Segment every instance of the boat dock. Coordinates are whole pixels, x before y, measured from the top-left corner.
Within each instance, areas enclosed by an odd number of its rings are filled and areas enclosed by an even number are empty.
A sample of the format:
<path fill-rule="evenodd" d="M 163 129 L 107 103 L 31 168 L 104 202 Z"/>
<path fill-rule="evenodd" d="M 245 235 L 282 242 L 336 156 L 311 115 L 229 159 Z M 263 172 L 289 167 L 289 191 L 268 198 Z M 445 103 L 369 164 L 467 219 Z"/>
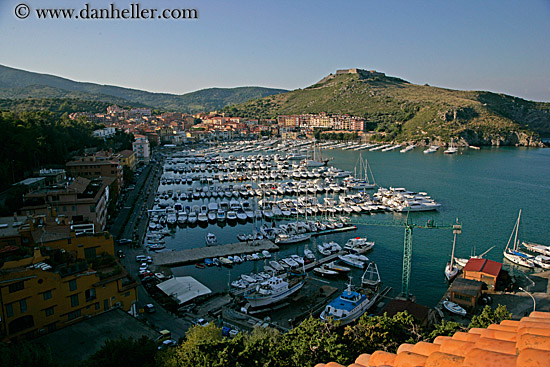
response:
<path fill-rule="evenodd" d="M 326 235 L 334 233 L 350 231 L 356 230 L 358 228 L 354 225 L 350 225 L 352 226 L 345 226 L 340 228 L 330 229 L 322 231 L 315 232 L 309 233 L 313 236 L 317 236 Z"/>
<path fill-rule="evenodd" d="M 204 261 L 204 259 L 209 258 L 225 257 L 230 256 L 244 254 L 250 254 L 267 250 L 271 252 L 278 251 L 279 247 L 269 240 L 257 240 L 249 242 L 241 242 L 223 245 L 203 247 L 176 251 L 169 251 L 152 254 L 153 264 L 157 266 L 169 266 L 167 267 L 186 265 Z"/>

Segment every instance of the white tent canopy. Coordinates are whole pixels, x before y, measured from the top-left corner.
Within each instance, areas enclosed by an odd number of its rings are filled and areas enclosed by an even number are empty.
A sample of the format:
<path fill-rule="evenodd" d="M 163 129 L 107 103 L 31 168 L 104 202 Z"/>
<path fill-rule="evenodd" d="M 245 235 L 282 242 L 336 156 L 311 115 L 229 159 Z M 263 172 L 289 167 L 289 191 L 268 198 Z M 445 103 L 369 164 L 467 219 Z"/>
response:
<path fill-rule="evenodd" d="M 157 285 L 158 288 L 167 295 L 174 298 L 180 305 L 200 296 L 206 295 L 212 293 L 210 289 L 192 277 L 188 276 L 184 277 L 175 277 Z"/>

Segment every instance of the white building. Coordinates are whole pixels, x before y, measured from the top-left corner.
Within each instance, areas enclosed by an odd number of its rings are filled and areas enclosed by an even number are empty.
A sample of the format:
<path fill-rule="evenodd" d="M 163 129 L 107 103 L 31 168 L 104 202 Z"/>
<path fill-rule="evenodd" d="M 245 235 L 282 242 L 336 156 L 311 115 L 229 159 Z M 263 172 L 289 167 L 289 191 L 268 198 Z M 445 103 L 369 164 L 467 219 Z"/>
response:
<path fill-rule="evenodd" d="M 140 162 L 148 163 L 150 159 L 150 149 L 149 142 L 147 138 L 147 137 L 141 135 L 137 135 L 135 136 L 135 140 L 133 143 L 133 150 L 137 161 L 142 161 Z"/>
<path fill-rule="evenodd" d="M 92 135 L 95 137 L 100 138 L 110 138 L 116 135 L 116 128 L 112 127 L 108 127 L 106 128 L 93 131 Z"/>

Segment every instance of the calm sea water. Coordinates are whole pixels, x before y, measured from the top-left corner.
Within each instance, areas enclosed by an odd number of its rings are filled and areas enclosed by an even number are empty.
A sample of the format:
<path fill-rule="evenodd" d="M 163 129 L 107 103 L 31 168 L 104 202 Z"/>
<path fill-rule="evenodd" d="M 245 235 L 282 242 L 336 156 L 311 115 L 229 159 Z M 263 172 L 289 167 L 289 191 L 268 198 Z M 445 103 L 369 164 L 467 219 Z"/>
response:
<path fill-rule="evenodd" d="M 550 149 L 506 148 L 485 148 L 479 151 L 461 149 L 457 155 L 445 155 L 441 152 L 425 155 L 419 147 L 410 152 L 402 154 L 397 151 L 387 152 L 362 152 L 362 156 L 368 159 L 377 183 L 384 187 L 403 187 L 412 191 L 425 191 L 442 205 L 438 212 L 411 213 L 412 223 L 425 224 L 428 219 L 433 219 L 436 224 L 453 224 L 457 217 L 463 225 L 463 232 L 457 237 L 456 256 L 467 257 L 475 250 L 478 254 L 493 246 L 497 246 L 484 257 L 502 262 L 502 251 L 505 247 L 517 217 L 519 209 L 523 209 L 519 235 L 521 239 L 550 245 Z M 443 274 L 444 268 L 450 257 L 453 238 L 452 231 L 447 229 L 414 229 L 413 234 L 413 254 L 410 290 L 423 305 L 434 306 L 443 295 L 448 286 Z M 383 282 L 393 288 L 396 295 L 401 289 L 401 277 L 404 228 L 359 224 L 357 231 L 313 238 L 307 245 L 314 250 L 318 242 L 334 240 L 342 244 L 350 237 L 365 236 L 376 243 L 374 250 L 366 255 L 377 263 Z M 204 246 L 204 239 L 207 232 L 215 232 L 219 243 L 237 242 L 236 234 L 253 231 L 254 223 L 244 225 L 226 226 L 210 225 L 206 228 L 177 228 L 167 240 L 167 248 L 180 249 Z M 193 266 L 173 268 L 175 276 L 192 275 L 216 292 L 227 288 L 229 281 L 237 278 L 241 273 L 263 269 L 263 262 L 246 262 L 231 269 L 221 268 L 198 269 Z M 323 156 L 333 158 L 330 164 L 352 172 L 359 157 L 359 151 L 323 150 Z M 405 215 L 389 213 L 360 216 L 362 222 L 405 221 Z M 278 254 L 278 258 L 294 253 L 303 254 L 304 244 L 284 246 Z M 361 271 L 357 270 L 354 274 L 356 284 L 360 282 Z M 200 201 L 185 205 L 200 204 Z M 174 190 L 179 188 L 175 185 L 171 185 Z"/>

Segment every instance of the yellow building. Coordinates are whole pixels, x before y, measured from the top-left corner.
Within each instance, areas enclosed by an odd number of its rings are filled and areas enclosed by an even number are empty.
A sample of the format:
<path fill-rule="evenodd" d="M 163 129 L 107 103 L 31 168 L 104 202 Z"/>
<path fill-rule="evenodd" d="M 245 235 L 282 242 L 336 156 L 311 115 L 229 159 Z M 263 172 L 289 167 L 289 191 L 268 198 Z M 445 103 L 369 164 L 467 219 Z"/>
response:
<path fill-rule="evenodd" d="M 37 247 L 12 246 L 0 248 L 0 339 L 5 340 L 34 336 L 52 331 L 74 323 L 84 318 L 105 311 L 115 306 L 128 312 L 137 299 L 137 283 L 117 261 L 114 255 L 113 237 L 108 234 L 81 233 L 77 236 L 74 231 L 66 232 L 67 225 L 61 224 L 38 224 L 30 220 L 19 229 L 22 238 L 30 239 L 31 245 Z M 39 233 L 46 234 L 42 236 L 43 244 L 35 241 Z"/>
<path fill-rule="evenodd" d="M 132 171 L 135 169 L 136 165 L 136 158 L 135 154 L 133 150 L 125 150 L 118 153 L 119 158 L 121 166 L 125 166 L 129 167 Z"/>

